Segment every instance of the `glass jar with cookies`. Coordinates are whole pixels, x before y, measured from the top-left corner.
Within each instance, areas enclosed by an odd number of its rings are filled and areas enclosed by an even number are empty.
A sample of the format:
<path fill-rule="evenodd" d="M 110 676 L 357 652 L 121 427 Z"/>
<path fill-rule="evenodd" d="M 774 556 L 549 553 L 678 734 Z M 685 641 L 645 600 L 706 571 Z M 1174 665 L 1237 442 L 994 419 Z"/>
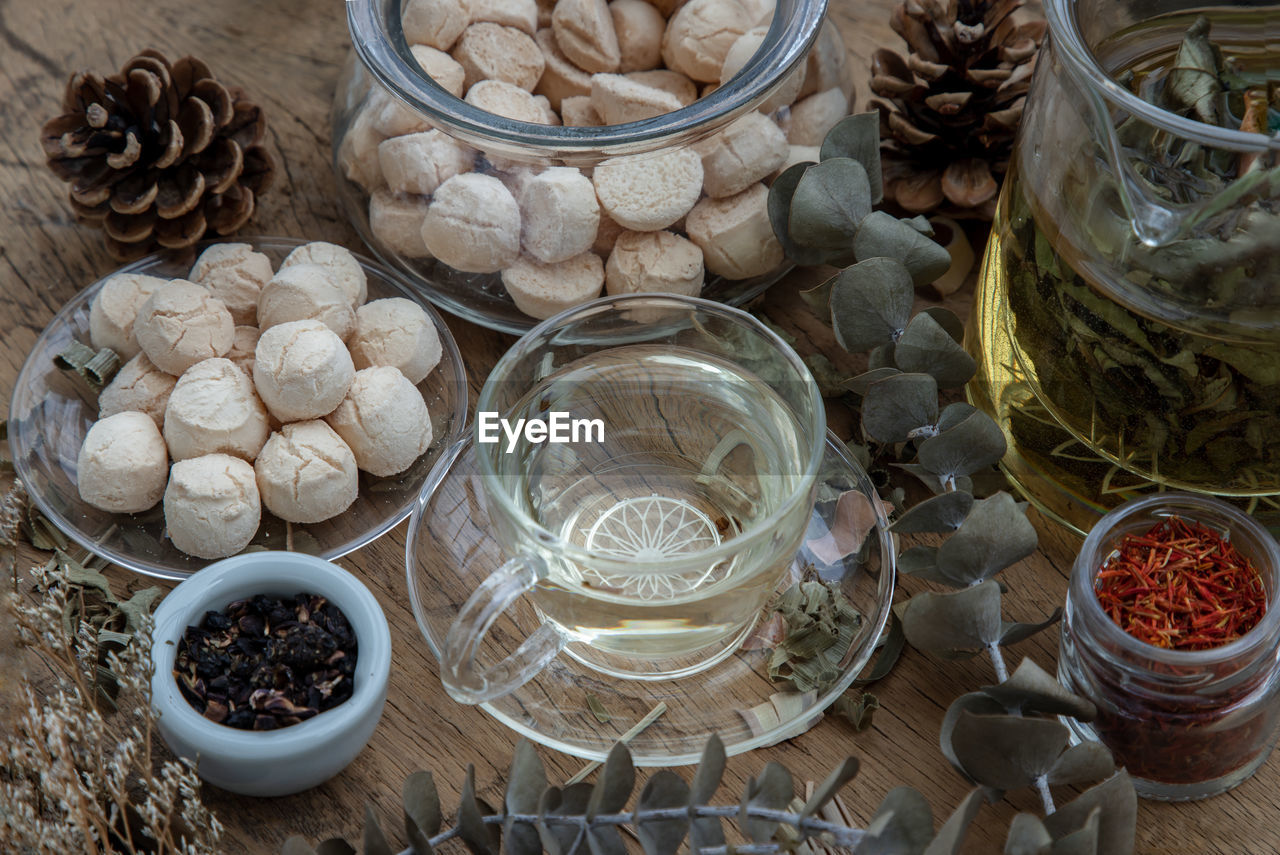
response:
<path fill-rule="evenodd" d="M 768 183 L 791 163 L 815 159 L 824 133 L 848 113 L 852 88 L 843 40 L 826 18 L 823 0 L 347 0 L 348 18 L 355 50 L 336 93 L 333 115 L 334 162 L 343 209 L 374 253 L 409 276 L 426 297 L 449 311 L 491 328 L 520 333 L 542 319 L 600 295 L 648 292 L 699 295 L 738 306 L 758 295 L 788 268 L 767 216 Z"/>

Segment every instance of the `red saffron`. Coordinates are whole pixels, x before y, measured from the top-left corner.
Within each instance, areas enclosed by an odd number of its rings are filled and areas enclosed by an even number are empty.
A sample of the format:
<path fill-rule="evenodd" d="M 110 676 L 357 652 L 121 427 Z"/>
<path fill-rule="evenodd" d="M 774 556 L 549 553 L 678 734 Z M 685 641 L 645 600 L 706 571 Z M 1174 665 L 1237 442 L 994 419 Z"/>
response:
<path fill-rule="evenodd" d="M 1099 602 L 1112 621 L 1133 637 L 1157 647 L 1178 650 L 1203 650 L 1218 647 L 1240 638 L 1260 622 L 1267 609 L 1267 594 L 1260 571 L 1226 539 L 1205 525 L 1175 516 L 1166 518 L 1141 535 L 1126 535 L 1098 573 L 1094 589 Z"/>

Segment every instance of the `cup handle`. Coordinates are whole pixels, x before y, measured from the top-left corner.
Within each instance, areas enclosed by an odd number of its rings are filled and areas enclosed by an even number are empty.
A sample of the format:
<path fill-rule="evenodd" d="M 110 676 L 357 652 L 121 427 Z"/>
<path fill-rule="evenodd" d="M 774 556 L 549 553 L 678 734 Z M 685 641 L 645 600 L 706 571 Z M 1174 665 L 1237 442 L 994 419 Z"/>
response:
<path fill-rule="evenodd" d="M 484 703 L 509 693 L 527 682 L 550 662 L 568 642 L 564 634 L 551 623 L 544 623 L 521 644 L 518 649 L 490 668 L 482 670 L 476 663 L 476 654 L 488 631 L 503 611 L 537 584 L 543 564 L 539 558 L 521 555 L 506 562 L 491 574 L 469 597 L 448 631 L 442 653 L 442 681 L 449 694 L 457 701 L 468 704 Z"/>

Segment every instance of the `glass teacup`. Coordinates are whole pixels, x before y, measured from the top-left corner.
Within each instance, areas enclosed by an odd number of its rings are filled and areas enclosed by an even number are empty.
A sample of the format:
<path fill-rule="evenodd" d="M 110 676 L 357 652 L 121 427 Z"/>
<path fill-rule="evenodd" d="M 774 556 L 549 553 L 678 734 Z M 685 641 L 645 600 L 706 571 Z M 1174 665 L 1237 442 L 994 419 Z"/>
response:
<path fill-rule="evenodd" d="M 825 415 L 818 387 L 798 354 L 761 323 L 744 312 L 696 298 L 637 295 L 597 300 L 545 321 L 520 340 L 494 367 L 479 396 L 474 442 L 493 536 L 509 557 L 469 598 L 449 630 L 442 654 L 442 680 L 454 699 L 475 704 L 501 696 L 528 681 L 562 650 L 598 671 L 628 679 L 668 679 L 696 673 L 733 654 L 786 574 L 810 518 L 825 439 Z M 543 624 L 496 666 L 481 668 L 476 654 L 503 609 L 528 596 Z"/>

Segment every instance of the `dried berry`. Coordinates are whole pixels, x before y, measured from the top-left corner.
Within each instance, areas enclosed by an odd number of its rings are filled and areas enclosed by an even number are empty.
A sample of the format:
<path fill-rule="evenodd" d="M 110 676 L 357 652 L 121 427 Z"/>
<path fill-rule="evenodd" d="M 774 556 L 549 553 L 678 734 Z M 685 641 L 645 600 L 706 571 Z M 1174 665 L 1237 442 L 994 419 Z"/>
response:
<path fill-rule="evenodd" d="M 208 611 L 199 626 L 189 626 L 180 642 L 173 672 L 182 694 L 195 709 L 212 721 L 240 729 L 269 730 L 296 724 L 340 704 L 352 696 L 357 652 L 356 636 L 341 610 L 320 596 L 302 593 L 290 598 L 275 598 L 263 595 L 231 603 L 222 612 Z"/>

